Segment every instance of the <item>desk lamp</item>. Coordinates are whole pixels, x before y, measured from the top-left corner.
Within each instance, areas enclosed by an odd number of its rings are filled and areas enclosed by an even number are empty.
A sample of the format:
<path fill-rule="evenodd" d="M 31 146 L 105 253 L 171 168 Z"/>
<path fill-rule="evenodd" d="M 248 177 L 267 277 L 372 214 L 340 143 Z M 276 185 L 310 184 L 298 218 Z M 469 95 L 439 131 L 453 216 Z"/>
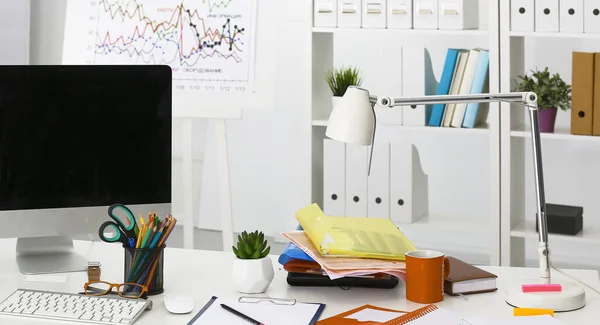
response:
<path fill-rule="evenodd" d="M 529 113 L 533 146 L 533 161 L 537 206 L 537 222 L 539 229 L 539 262 L 540 278 L 533 281 L 511 285 L 506 291 L 506 302 L 514 307 L 551 309 L 557 312 L 577 310 L 585 306 L 585 292 L 582 287 L 574 283 L 565 283 L 560 285 L 561 291 L 544 291 L 550 288 L 558 288 L 551 282 L 550 269 L 550 255 L 545 208 L 545 198 L 537 101 L 537 95 L 532 92 L 522 92 L 491 94 L 448 95 L 391 98 L 374 96 L 369 94 L 368 90 L 354 86 L 348 88 L 345 94 L 330 115 L 326 132 L 326 136 L 334 140 L 352 144 L 372 146 L 376 127 L 375 105 L 386 107 L 439 104 L 507 102 L 521 105 L 529 109 Z M 539 289 L 534 292 L 523 292 L 521 284 L 535 284 Z"/>

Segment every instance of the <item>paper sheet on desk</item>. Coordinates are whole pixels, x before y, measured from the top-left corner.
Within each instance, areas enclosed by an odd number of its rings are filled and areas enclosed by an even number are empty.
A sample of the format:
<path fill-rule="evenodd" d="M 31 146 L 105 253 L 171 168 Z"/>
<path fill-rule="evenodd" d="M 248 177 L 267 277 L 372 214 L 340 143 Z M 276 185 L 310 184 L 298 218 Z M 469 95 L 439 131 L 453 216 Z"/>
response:
<path fill-rule="evenodd" d="M 189 322 L 188 325 L 213 325 L 217 324 L 238 325 L 247 325 L 251 323 L 225 310 L 219 304 L 224 304 L 266 325 L 275 325 L 279 324 L 294 325 L 308 325 L 316 323 L 315 315 L 320 316 L 323 305 L 319 304 L 297 302 L 292 305 L 275 304 L 268 301 L 264 301 L 257 303 L 248 303 L 240 302 L 236 299 L 228 299 L 214 298 L 207 305 L 208 309 L 199 311 L 199 317 Z"/>
<path fill-rule="evenodd" d="M 330 278 L 335 279 L 348 276 L 372 274 L 375 273 L 385 273 L 390 274 L 399 278 L 405 281 L 405 273 L 406 265 L 404 261 L 372 259 L 341 257 L 324 257 L 320 255 L 304 231 L 300 231 L 282 233 L 283 236 L 295 244 L 320 265 L 326 271 Z"/>

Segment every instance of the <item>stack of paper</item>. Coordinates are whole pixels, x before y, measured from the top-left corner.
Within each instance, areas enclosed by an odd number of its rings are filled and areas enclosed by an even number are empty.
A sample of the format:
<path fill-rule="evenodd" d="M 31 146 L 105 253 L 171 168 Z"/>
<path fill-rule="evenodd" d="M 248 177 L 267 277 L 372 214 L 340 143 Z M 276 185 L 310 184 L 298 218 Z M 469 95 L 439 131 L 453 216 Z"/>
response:
<path fill-rule="evenodd" d="M 379 259 L 368 259 L 356 257 L 334 257 L 322 256 L 317 250 L 307 235 L 304 231 L 296 231 L 281 234 L 296 245 L 321 266 L 324 271 L 328 274 L 331 279 L 336 279 L 344 277 L 369 275 L 377 273 L 384 273 L 392 275 L 403 280 L 406 280 L 406 266 L 404 261 L 387 260 Z"/>

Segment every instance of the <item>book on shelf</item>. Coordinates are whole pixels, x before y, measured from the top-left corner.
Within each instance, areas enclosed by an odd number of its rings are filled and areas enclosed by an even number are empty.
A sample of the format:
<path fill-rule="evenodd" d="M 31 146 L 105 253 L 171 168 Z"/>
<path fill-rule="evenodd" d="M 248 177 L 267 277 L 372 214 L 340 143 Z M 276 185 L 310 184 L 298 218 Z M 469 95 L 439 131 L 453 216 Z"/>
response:
<path fill-rule="evenodd" d="M 489 67 L 489 51 L 485 49 L 457 49 L 452 48 L 448 49 L 440 82 L 436 94 L 441 95 L 475 94 L 487 91 L 489 83 L 488 81 Z M 478 103 L 456 103 L 452 104 L 437 104 L 433 106 L 432 112 L 428 122 L 428 126 L 435 126 L 473 128 L 485 123 L 487 116 L 487 105 Z"/>

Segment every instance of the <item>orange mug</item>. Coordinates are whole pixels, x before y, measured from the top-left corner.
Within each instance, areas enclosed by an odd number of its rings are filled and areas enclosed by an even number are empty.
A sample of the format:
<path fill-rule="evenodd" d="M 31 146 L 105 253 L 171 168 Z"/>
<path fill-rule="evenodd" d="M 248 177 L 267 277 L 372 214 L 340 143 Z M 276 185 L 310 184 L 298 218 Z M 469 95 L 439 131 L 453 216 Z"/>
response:
<path fill-rule="evenodd" d="M 442 253 L 436 251 L 426 250 L 418 250 L 406 253 L 406 298 L 411 301 L 423 304 L 429 304 L 443 301 L 444 297 L 444 280 L 448 277 L 450 270 L 450 266 L 448 258 Z"/>

